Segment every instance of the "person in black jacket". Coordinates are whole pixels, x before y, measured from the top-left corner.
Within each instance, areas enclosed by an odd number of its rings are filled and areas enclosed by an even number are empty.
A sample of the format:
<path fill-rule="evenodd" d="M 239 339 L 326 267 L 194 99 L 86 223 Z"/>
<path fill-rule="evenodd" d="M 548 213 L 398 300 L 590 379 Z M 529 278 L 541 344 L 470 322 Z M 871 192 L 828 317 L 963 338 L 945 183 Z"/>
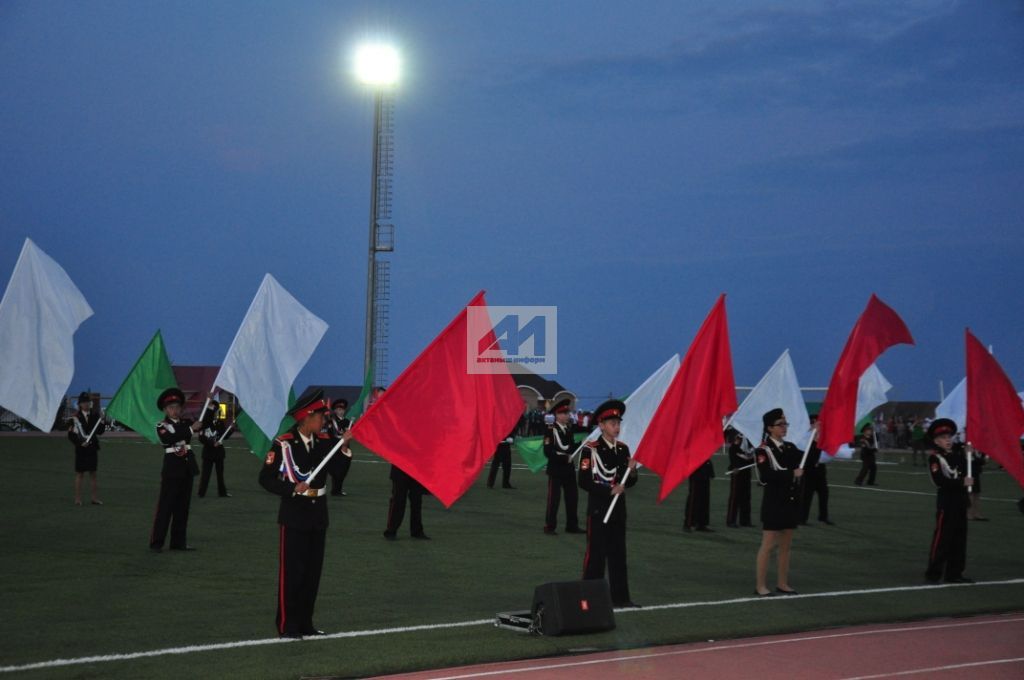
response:
<path fill-rule="evenodd" d="M 351 435 L 347 431 L 339 440 L 322 432 L 324 419 L 330 404 L 323 399 L 322 391 L 318 391 L 288 411 L 296 423 L 289 431 L 276 437 L 259 473 L 259 485 L 280 497 L 278 517 L 279 531 L 279 562 L 276 628 L 281 637 L 294 638 L 323 635 L 313 624 L 313 614 L 320 581 L 329 522 L 325 487 L 330 469 L 337 467 Z M 313 472 L 337 446 L 336 451 L 325 466 L 314 476 Z"/>
<path fill-rule="evenodd" d="M 218 497 L 230 497 L 225 484 L 224 475 L 225 448 L 223 442 L 232 436 L 234 427 L 219 418 L 219 402 L 211 399 L 208 410 L 204 413 L 203 426 L 199 433 L 199 439 L 203 446 L 201 455 L 202 461 L 202 468 L 197 496 L 201 498 L 205 497 L 212 471 L 216 470 Z"/>
<path fill-rule="evenodd" d="M 487 480 L 487 488 L 493 488 L 495 483 L 499 466 L 502 468 L 502 488 L 507 489 L 514 489 L 515 487 L 510 483 L 511 465 L 511 452 L 515 430 L 513 430 L 505 439 L 498 444 L 492 460 Z"/>
<path fill-rule="evenodd" d="M 801 524 L 808 524 L 813 498 L 816 493 L 818 497 L 818 521 L 826 525 L 834 525 L 829 516 L 828 504 L 829 494 L 826 465 L 821 462 L 822 451 L 817 444 L 818 437 L 816 425 L 817 415 L 812 415 L 810 422 L 812 429 L 812 441 L 809 446 L 807 459 L 804 468 L 804 474 L 802 486 Z"/>
<path fill-rule="evenodd" d="M 878 450 L 874 433 L 874 426 L 870 423 L 865 423 L 856 442 L 862 464 L 861 468 L 855 480 L 855 485 L 862 486 L 866 477 L 868 486 L 875 486 L 877 469 L 876 458 Z"/>
<path fill-rule="evenodd" d="M 947 418 L 939 418 L 932 422 L 927 431 L 927 439 L 930 444 L 928 461 L 930 477 L 937 489 L 936 506 L 936 523 L 930 547 L 926 578 L 930 583 L 937 583 L 944 576 L 947 583 L 970 583 L 974 581 L 963 576 L 966 561 L 967 515 L 969 500 L 967 489 L 975 480 L 966 475 L 966 460 L 964 452 L 953 447 L 953 437 L 958 429 L 955 422 Z"/>
<path fill-rule="evenodd" d="M 570 399 L 563 399 L 552 406 L 549 412 L 553 414 L 555 421 L 548 429 L 544 437 L 544 452 L 547 460 L 548 489 L 544 533 L 555 536 L 558 520 L 558 512 L 561 496 L 565 496 L 565 532 L 572 534 L 585 533 L 579 528 L 578 515 L 578 490 L 576 484 L 576 472 L 571 457 L 576 449 L 575 438 L 569 421 Z"/>
<path fill-rule="evenodd" d="M 754 454 L 744 450 L 743 445 L 744 436 L 738 431 L 730 427 L 725 433 L 725 439 L 729 449 L 730 492 L 728 498 L 726 523 L 729 528 L 748 527 L 752 526 L 751 517 L 751 487 L 752 471 L 750 467 L 754 461 Z"/>
<path fill-rule="evenodd" d="M 709 527 L 710 519 L 710 495 L 711 481 L 715 476 L 715 471 L 710 457 L 689 476 L 689 492 L 687 498 L 684 519 L 684 531 L 713 532 Z"/>
<path fill-rule="evenodd" d="M 332 403 L 331 413 L 326 416 L 324 432 L 334 438 L 341 438 L 351 425 L 351 421 L 345 416 L 349 405 L 347 399 L 338 399 Z M 331 472 L 331 496 L 346 496 L 343 486 L 350 469 L 352 459 L 350 455 L 343 455 L 337 463 L 336 472 Z"/>
<path fill-rule="evenodd" d="M 161 552 L 170 526 L 170 550 L 194 550 L 187 543 L 187 528 L 193 480 L 199 469 L 190 445 L 192 434 L 202 428 L 200 423 L 181 416 L 185 398 L 183 392 L 177 388 L 168 388 L 158 397 L 157 407 L 165 413 L 165 418 L 156 424 L 156 431 L 164 450 L 159 497 L 148 547 L 155 552 Z"/>
<path fill-rule="evenodd" d="M 637 483 L 636 463 L 631 457 L 628 446 L 617 441 L 622 417 L 625 411 L 625 404 L 617 400 L 608 400 L 594 412 L 602 434 L 596 441 L 589 441 L 582 449 L 578 474 L 578 484 L 587 494 L 587 547 L 584 559 L 583 579 L 604 579 L 606 566 L 613 605 L 617 607 L 638 607 L 631 599 L 628 582 L 626 551 L 626 505 L 624 491 Z M 604 519 L 613 500 L 621 494 L 607 524 Z"/>
<path fill-rule="evenodd" d="M 756 569 L 756 595 L 763 597 L 773 595 L 767 586 L 767 569 L 772 550 L 777 547 L 777 585 L 775 592 L 785 595 L 792 595 L 797 593 L 788 583 L 790 552 L 794 530 L 798 524 L 800 513 L 800 496 L 799 483 L 804 471 L 800 467 L 802 454 L 796 446 L 785 439 L 789 427 L 782 408 L 777 408 L 763 414 L 765 434 L 763 443 L 754 451 L 760 479 L 765 486 L 762 499 L 761 518 L 763 527 L 762 540 L 757 556 Z"/>
<path fill-rule="evenodd" d="M 69 421 L 68 438 L 75 446 L 75 470 L 74 499 L 75 505 L 81 506 L 81 484 L 85 473 L 89 472 L 91 485 L 91 504 L 96 505 L 103 505 L 98 496 L 97 468 L 98 464 L 98 452 L 100 448 L 99 436 L 105 432 L 102 414 L 97 411 L 93 413 L 91 394 L 82 391 L 77 400 L 78 409 Z"/>

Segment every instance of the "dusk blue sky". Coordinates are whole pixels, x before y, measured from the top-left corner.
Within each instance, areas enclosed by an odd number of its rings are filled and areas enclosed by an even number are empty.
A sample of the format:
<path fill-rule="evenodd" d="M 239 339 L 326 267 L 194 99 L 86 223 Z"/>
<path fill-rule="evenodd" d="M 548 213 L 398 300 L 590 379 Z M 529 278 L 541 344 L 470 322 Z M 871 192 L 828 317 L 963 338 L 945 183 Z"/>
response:
<path fill-rule="evenodd" d="M 372 100 L 347 72 L 349 49 L 363 38 L 389 35 L 403 51 L 406 75 L 395 99 L 396 151 L 390 379 L 406 365 L 480 288 L 492 304 L 559 306 L 559 379 L 592 407 L 602 395 L 627 393 L 674 352 L 684 352 L 719 293 L 726 292 L 736 380 L 750 386 L 789 347 L 803 385 L 825 385 L 852 325 L 873 291 L 903 315 L 918 346 L 893 348 L 879 362 L 898 399 L 937 399 L 939 379 L 950 389 L 964 373 L 964 327 L 969 325 L 1024 390 L 1024 4 L 1010 1 L 560 2 L 6 2 L 0 4 L 0 284 L 5 286 L 26 235 L 63 265 L 97 312 L 76 334 L 76 371 L 71 388 L 114 391 L 156 329 L 161 328 L 175 364 L 218 364 L 266 271 L 331 326 L 298 383 L 359 384 L 362 370 Z"/>

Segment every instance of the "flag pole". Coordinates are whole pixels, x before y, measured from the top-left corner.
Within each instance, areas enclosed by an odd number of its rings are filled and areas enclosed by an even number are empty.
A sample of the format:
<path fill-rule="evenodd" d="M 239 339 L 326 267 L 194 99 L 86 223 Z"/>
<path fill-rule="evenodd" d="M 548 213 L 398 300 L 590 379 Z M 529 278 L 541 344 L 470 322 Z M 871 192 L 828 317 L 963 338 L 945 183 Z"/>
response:
<path fill-rule="evenodd" d="M 308 481 L 312 481 L 340 448 L 345 444 L 345 440 L 341 439 L 329 452 L 315 469 L 311 472 L 307 478 Z M 351 454 L 343 454 L 351 457 Z"/>
<path fill-rule="evenodd" d="M 104 416 L 103 411 L 101 409 L 97 423 L 93 427 L 89 434 L 83 441 L 83 446 L 87 445 L 103 420 Z"/>
<path fill-rule="evenodd" d="M 817 427 L 813 427 L 808 442 L 806 446 L 799 466 L 801 469 L 804 468 L 810 449 L 813 444 L 815 435 L 817 431 Z"/>
<path fill-rule="evenodd" d="M 741 471 L 756 467 L 756 463 L 752 463 L 743 467 L 732 470 L 727 471 L 726 474 L 728 476 L 732 475 Z"/>
<path fill-rule="evenodd" d="M 608 523 L 618 500 L 622 493 L 614 495 L 603 520 L 604 525 Z M 624 485 L 632 470 L 632 468 L 627 468 L 620 483 L 620 484 Z"/>
<path fill-rule="evenodd" d="M 967 477 L 972 477 L 972 470 L 973 448 L 972 444 L 968 440 L 967 445 L 966 452 L 967 462 L 966 460 L 967 468 Z M 972 485 L 967 487 L 968 494 L 972 493 Z"/>
<path fill-rule="evenodd" d="M 231 424 L 226 427 L 224 433 L 218 438 L 217 443 L 219 445 L 222 443 L 227 435 L 235 425 L 234 420 Z"/>

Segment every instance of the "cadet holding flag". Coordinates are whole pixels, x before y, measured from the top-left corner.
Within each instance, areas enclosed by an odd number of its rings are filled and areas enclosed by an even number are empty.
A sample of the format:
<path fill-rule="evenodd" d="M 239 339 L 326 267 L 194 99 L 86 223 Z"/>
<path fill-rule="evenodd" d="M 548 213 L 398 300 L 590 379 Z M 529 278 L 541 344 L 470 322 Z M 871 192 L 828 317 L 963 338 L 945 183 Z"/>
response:
<path fill-rule="evenodd" d="M 763 527 L 762 542 L 757 554 L 755 594 L 762 597 L 775 595 L 767 586 L 767 569 L 771 553 L 777 546 L 777 585 L 775 592 L 784 595 L 795 595 L 797 591 L 789 587 L 788 578 L 792 537 L 800 516 L 800 490 L 799 483 L 804 471 L 800 466 L 802 454 L 796 446 L 785 439 L 788 429 L 788 423 L 782 409 L 778 408 L 767 412 L 762 416 L 765 434 L 763 443 L 755 451 L 756 461 L 760 478 L 765 485 L 762 501 L 761 516 Z"/>
<path fill-rule="evenodd" d="M 203 444 L 202 455 L 202 471 L 197 495 L 201 498 L 205 497 L 212 471 L 216 470 L 218 497 L 230 497 L 224 479 L 224 464 L 226 451 L 223 442 L 230 437 L 234 429 L 234 424 L 228 424 L 219 418 L 220 404 L 217 400 L 211 399 L 209 408 L 205 415 L 199 435 L 199 440 Z"/>
<path fill-rule="evenodd" d="M 578 477 L 579 486 L 588 494 L 587 513 L 587 547 L 584 560 L 583 579 L 604 579 L 606 565 L 613 605 L 617 607 L 638 607 L 632 602 L 629 589 L 626 554 L 626 508 L 625 497 L 619 499 L 605 522 L 605 518 L 614 499 L 637 483 L 636 462 L 631 458 L 628 446 L 617 440 L 625 407 L 622 401 L 610 400 L 603 403 L 595 412 L 602 435 L 596 440 L 587 442 L 582 449 Z"/>
<path fill-rule="evenodd" d="M 557 532 L 558 513 L 561 497 L 565 497 L 566 533 L 585 533 L 579 528 L 578 517 L 578 493 L 576 485 L 576 473 L 571 458 L 576 449 L 574 436 L 569 421 L 570 399 L 562 399 L 549 409 L 556 421 L 549 427 L 544 439 L 544 453 L 548 460 L 547 473 L 549 478 L 544 533 L 554 536 Z"/>
<path fill-rule="evenodd" d="M 165 418 L 156 424 L 156 432 L 164 450 L 159 497 L 149 544 L 151 551 L 162 552 L 168 529 L 170 528 L 170 550 L 194 551 L 187 543 L 187 528 L 193 480 L 199 469 L 190 445 L 193 433 L 201 429 L 202 424 L 181 416 L 185 398 L 184 393 L 176 387 L 167 389 L 157 398 L 157 407 L 164 412 Z"/>
<path fill-rule="evenodd" d="M 276 626 L 280 637 L 293 638 L 324 635 L 313 624 L 313 615 L 323 564 L 328 519 L 326 482 L 329 473 L 338 469 L 349 454 L 347 443 L 351 435 L 348 430 L 338 439 L 322 432 L 329 405 L 323 398 L 323 391 L 317 391 L 304 401 L 293 406 L 289 413 L 297 424 L 287 432 L 275 438 L 259 474 L 259 484 L 268 491 L 281 497 L 278 516 L 279 530 L 279 566 Z M 331 455 L 340 445 L 340 455 Z"/>
<path fill-rule="evenodd" d="M 946 418 L 939 418 L 932 422 L 927 431 L 930 448 L 928 462 L 931 479 L 937 490 L 936 505 L 936 522 L 930 549 L 926 578 L 930 583 L 937 583 L 944 576 L 947 583 L 972 583 L 973 581 L 963 576 L 966 560 L 968 489 L 974 480 L 967 475 L 966 458 L 963 451 L 954 449 L 953 438 L 957 430 L 956 422 Z"/>
<path fill-rule="evenodd" d="M 68 438 L 75 446 L 75 506 L 81 506 L 81 482 L 86 471 L 90 474 L 91 486 L 91 504 L 102 505 L 98 497 L 97 470 L 98 464 L 99 436 L 105 432 L 102 413 L 92 411 L 92 398 L 88 392 L 82 392 L 77 399 L 78 409 L 69 421 Z"/>

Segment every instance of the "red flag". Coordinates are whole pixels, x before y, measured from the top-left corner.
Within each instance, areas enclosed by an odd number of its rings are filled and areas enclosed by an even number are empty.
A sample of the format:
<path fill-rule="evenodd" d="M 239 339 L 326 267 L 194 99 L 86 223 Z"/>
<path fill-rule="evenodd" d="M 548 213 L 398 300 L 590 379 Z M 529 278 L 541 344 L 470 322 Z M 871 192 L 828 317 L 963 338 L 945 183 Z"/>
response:
<path fill-rule="evenodd" d="M 996 360 L 968 329 L 966 335 L 967 414 L 966 421 L 967 439 L 974 447 L 998 461 L 1024 487 L 1024 458 L 1021 451 L 1020 440 L 1024 430 L 1024 407 L 1012 384 Z"/>
<path fill-rule="evenodd" d="M 723 417 L 735 411 L 737 407 L 724 294 L 718 300 L 703 323 L 657 409 L 634 453 L 636 459 L 657 473 L 662 479 L 658 502 L 665 499 L 671 491 L 714 453 L 723 443 Z"/>
<path fill-rule="evenodd" d="M 862 375 L 886 349 L 897 344 L 915 344 L 913 339 L 903 320 L 873 293 L 866 307 L 852 330 L 833 373 L 825 398 L 819 413 L 819 445 L 822 451 L 834 455 L 841 445 L 849 442 L 853 436 L 855 425 L 855 414 L 859 381 Z"/>
<path fill-rule="evenodd" d="M 451 506 L 470 486 L 500 441 L 512 430 L 523 411 L 523 402 L 513 379 L 504 364 L 496 374 L 470 374 L 467 369 L 467 309 L 463 310 L 408 367 L 353 426 L 353 436 L 372 451 L 400 468 L 422 484 L 447 507 Z M 467 306 L 486 306 L 482 290 Z"/>

